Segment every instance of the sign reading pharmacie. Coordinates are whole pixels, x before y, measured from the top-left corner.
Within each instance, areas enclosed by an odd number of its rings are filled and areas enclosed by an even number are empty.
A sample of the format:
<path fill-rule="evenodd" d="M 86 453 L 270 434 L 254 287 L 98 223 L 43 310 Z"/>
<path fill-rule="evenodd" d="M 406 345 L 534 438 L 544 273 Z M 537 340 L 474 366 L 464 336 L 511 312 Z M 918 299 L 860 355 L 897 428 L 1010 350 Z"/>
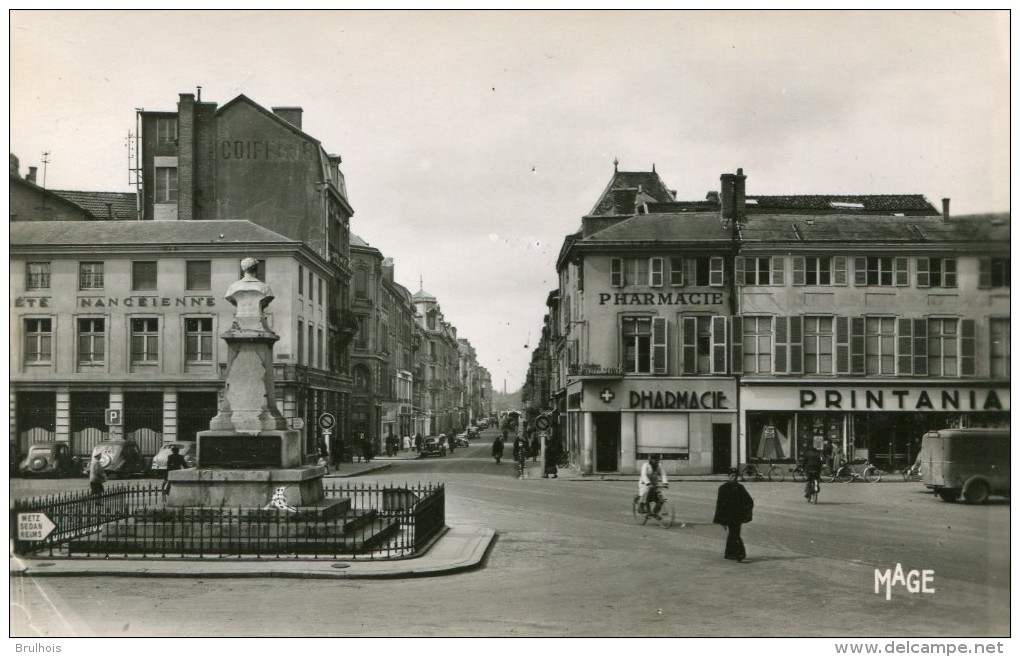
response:
<path fill-rule="evenodd" d="M 735 411 L 736 387 L 734 382 L 725 380 L 713 381 L 676 378 L 662 381 L 642 380 L 600 382 L 596 385 L 585 386 L 582 410 L 595 411 L 631 410 L 638 411 L 651 410 L 674 411 Z"/>
<path fill-rule="evenodd" d="M 893 385 L 875 386 L 797 386 L 767 387 L 749 386 L 741 389 L 741 406 L 748 410 L 801 410 L 805 411 L 940 412 L 1010 411 L 1010 389 L 1005 387 L 953 386 L 897 386 Z"/>

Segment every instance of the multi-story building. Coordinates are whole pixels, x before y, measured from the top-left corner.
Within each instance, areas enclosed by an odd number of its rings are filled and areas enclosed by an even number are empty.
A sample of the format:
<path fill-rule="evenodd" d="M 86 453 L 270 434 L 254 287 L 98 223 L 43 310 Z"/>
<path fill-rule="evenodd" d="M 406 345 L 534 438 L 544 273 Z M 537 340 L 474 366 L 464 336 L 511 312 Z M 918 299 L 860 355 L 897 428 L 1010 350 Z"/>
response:
<path fill-rule="evenodd" d="M 458 379 L 459 359 L 459 348 L 456 327 L 444 321 L 443 313 L 436 297 L 421 289 L 412 296 L 416 309 L 416 319 L 421 329 L 422 342 L 418 352 L 418 372 L 415 379 L 421 381 L 420 396 L 420 411 L 416 423 L 420 432 L 425 436 L 442 433 L 450 434 L 463 427 L 459 426 L 460 418 L 457 408 L 457 398 L 461 385 Z"/>
<path fill-rule="evenodd" d="M 582 472 L 632 472 L 649 453 L 659 452 L 674 473 L 719 472 L 754 457 L 793 462 L 808 443 L 819 445 L 827 438 L 840 442 L 849 455 L 899 467 L 910 459 L 923 430 L 948 426 L 1009 424 L 1009 278 L 1008 223 L 994 217 L 950 218 L 947 205 L 941 214 L 920 195 L 852 196 L 746 196 L 743 172 L 721 176 L 722 192 L 712 192 L 702 201 L 678 201 L 653 172 L 617 172 L 578 233 L 566 238 L 558 260 L 559 291 L 549 302 L 548 350 L 555 361 L 549 406 L 565 411 L 567 448 L 577 455 Z M 541 357 L 532 362 L 534 376 L 541 376 Z"/>
<path fill-rule="evenodd" d="M 145 454 L 153 454 L 163 440 L 193 440 L 215 414 L 228 353 L 219 335 L 233 322 L 234 308 L 222 297 L 228 286 L 240 277 L 240 260 L 250 256 L 259 259 L 259 276 L 278 294 L 267 313 L 269 325 L 280 337 L 274 351 L 278 399 L 293 427 L 314 423 L 317 411 L 339 404 L 328 369 L 331 347 L 324 335 L 325 321 L 332 309 L 321 283 L 330 275 L 330 265 L 304 244 L 247 221 L 140 222 L 136 221 L 25 221 L 10 226 L 11 349 L 10 430 L 22 451 L 33 441 L 68 441 L 76 454 L 87 454 L 98 439 L 134 438 Z M 311 434 L 306 434 L 305 451 L 314 450 Z"/>
<path fill-rule="evenodd" d="M 400 438 L 413 434 L 414 417 L 412 401 L 416 352 L 419 342 L 416 338 L 415 308 L 410 291 L 394 280 L 395 266 L 392 258 L 384 258 L 382 267 L 383 279 L 384 306 L 389 319 L 387 325 L 389 333 L 390 359 L 388 392 L 384 401 L 384 419 L 392 426 L 386 431 Z"/>
<path fill-rule="evenodd" d="M 301 429 L 319 441 L 316 417 L 327 410 L 337 417 L 339 438 L 346 439 L 352 432 L 351 394 L 353 385 L 348 350 L 357 327 L 350 314 L 350 219 L 354 212 L 348 201 L 340 155 L 329 154 L 318 140 L 303 131 L 301 107 L 276 107 L 270 111 L 241 94 L 221 107 L 189 93 L 180 94 L 176 111 L 138 111 L 138 154 L 139 218 L 144 221 L 211 220 L 247 220 L 303 244 L 326 265 L 322 276 L 306 270 L 305 288 L 285 291 L 329 307 L 329 312 L 319 315 L 318 310 L 300 319 L 308 343 L 324 344 L 324 369 L 308 393 L 299 397 L 297 414 L 309 420 Z"/>

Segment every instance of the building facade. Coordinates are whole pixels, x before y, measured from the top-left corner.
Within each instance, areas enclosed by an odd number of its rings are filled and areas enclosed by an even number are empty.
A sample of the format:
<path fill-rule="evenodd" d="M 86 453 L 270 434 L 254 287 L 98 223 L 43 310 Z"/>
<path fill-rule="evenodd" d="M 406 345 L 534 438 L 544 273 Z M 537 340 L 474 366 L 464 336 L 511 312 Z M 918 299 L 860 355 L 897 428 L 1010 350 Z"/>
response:
<path fill-rule="evenodd" d="M 634 472 L 647 455 L 656 451 L 674 474 L 720 472 L 754 458 L 794 463 L 809 443 L 838 442 L 850 458 L 867 458 L 893 469 L 911 462 L 924 430 L 954 426 L 1009 426 L 1009 287 L 1008 222 L 999 217 L 952 218 L 919 196 L 747 196 L 743 172 L 721 176 L 721 192 L 710 192 L 704 201 L 678 201 L 653 172 L 617 172 L 578 232 L 566 238 L 558 260 L 559 290 L 546 301 L 551 311 L 528 378 L 532 393 L 545 394 L 539 379 L 550 380 L 542 406 L 560 413 L 564 440 L 582 472 Z"/>
<path fill-rule="evenodd" d="M 294 429 L 313 423 L 318 411 L 339 404 L 335 379 L 328 368 L 330 346 L 324 335 L 325 321 L 331 310 L 327 296 L 318 293 L 330 271 L 329 264 L 305 245 L 247 221 L 134 222 L 91 221 L 87 222 L 21 222 L 11 225 L 10 285 L 12 291 L 10 421 L 11 436 L 22 452 L 33 442 L 56 441 L 69 443 L 74 454 L 85 455 L 98 440 L 132 438 L 148 456 L 167 440 L 193 440 L 217 413 L 217 399 L 226 365 L 227 349 L 219 337 L 233 322 L 234 308 L 223 296 L 228 286 L 240 278 L 240 260 L 249 256 L 259 260 L 259 277 L 280 293 L 267 312 L 269 327 L 281 337 L 274 347 L 278 403 Z M 314 452 L 315 435 L 304 431 L 306 453 Z"/>

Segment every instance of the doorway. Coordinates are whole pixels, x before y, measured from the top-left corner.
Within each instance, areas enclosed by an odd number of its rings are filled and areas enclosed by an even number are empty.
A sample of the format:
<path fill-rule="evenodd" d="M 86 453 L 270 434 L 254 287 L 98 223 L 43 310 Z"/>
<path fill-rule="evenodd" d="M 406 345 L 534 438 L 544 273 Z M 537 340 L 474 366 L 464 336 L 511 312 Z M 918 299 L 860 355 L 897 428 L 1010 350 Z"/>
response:
<path fill-rule="evenodd" d="M 616 472 L 618 468 L 618 457 L 620 449 L 620 413 L 598 412 L 592 414 L 593 421 L 595 452 L 595 472 Z"/>
<path fill-rule="evenodd" d="M 712 473 L 724 473 L 728 472 L 731 466 L 732 453 L 731 440 L 731 424 L 720 424 L 712 423 L 713 458 Z"/>

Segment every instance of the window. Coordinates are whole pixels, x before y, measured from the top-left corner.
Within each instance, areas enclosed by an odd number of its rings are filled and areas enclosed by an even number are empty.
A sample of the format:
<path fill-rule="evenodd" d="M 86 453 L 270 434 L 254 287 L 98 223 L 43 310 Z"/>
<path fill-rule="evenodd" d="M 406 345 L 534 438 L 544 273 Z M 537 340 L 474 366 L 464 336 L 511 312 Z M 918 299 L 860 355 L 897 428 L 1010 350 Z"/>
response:
<path fill-rule="evenodd" d="M 867 262 L 866 277 L 867 285 L 876 286 L 878 285 L 887 286 L 892 286 L 893 259 L 890 257 L 868 257 Z"/>
<path fill-rule="evenodd" d="M 651 359 L 652 317 L 623 317 L 623 328 L 624 364 L 626 373 L 651 374 Z"/>
<path fill-rule="evenodd" d="M 743 321 L 743 373 L 772 373 L 772 338 L 773 334 L 771 317 L 762 317 L 744 316 Z"/>
<path fill-rule="evenodd" d="M 368 299 L 368 274 L 366 270 L 362 268 L 360 268 L 355 271 L 354 280 L 354 293 L 356 298 Z"/>
<path fill-rule="evenodd" d="M 98 289 L 104 288 L 104 262 L 81 262 L 79 265 L 79 290 Z"/>
<path fill-rule="evenodd" d="M 156 261 L 134 261 L 132 264 L 132 291 L 138 291 L 157 290 L 157 265 Z"/>
<path fill-rule="evenodd" d="M 896 337 L 895 318 L 889 317 L 865 317 L 865 366 L 866 374 L 873 375 L 895 375 L 895 351 Z"/>
<path fill-rule="evenodd" d="M 908 257 L 865 257 L 855 257 L 855 285 L 862 286 L 906 286 L 908 282 Z"/>
<path fill-rule="evenodd" d="M 769 285 L 771 280 L 771 258 L 767 257 L 746 257 L 738 260 L 738 266 L 742 259 L 744 268 L 743 275 L 741 278 L 738 271 L 738 280 L 745 285 Z"/>
<path fill-rule="evenodd" d="M 358 315 L 357 317 L 359 328 L 355 340 L 355 347 L 359 349 L 366 349 L 369 343 L 368 328 L 368 323 L 365 316 Z"/>
<path fill-rule="evenodd" d="M 157 143 L 176 143 L 177 139 L 177 122 L 176 117 L 156 117 L 156 139 Z"/>
<path fill-rule="evenodd" d="M 726 373 L 726 318 L 722 316 L 683 316 L 680 321 L 681 336 L 680 340 L 681 350 L 681 370 L 683 374 Z"/>
<path fill-rule="evenodd" d="M 137 364 L 153 364 L 157 362 L 159 357 L 159 323 L 157 318 L 142 318 L 140 319 L 131 319 L 131 362 Z"/>
<path fill-rule="evenodd" d="M 322 328 L 317 328 L 317 365 L 321 370 L 324 366 L 324 359 L 323 332 Z"/>
<path fill-rule="evenodd" d="M 1010 378 L 1010 318 L 991 318 L 990 323 L 990 376 L 1000 378 Z"/>
<path fill-rule="evenodd" d="M 830 257 L 805 257 L 805 284 L 809 286 L 830 285 L 832 278 L 832 261 Z"/>
<path fill-rule="evenodd" d="M 723 268 L 724 262 L 722 257 L 687 257 L 682 259 L 683 267 L 682 279 L 685 285 L 704 286 L 723 286 Z"/>
<path fill-rule="evenodd" d="M 299 319 L 297 321 L 297 349 L 296 360 L 299 365 L 303 364 L 304 360 L 304 324 L 303 320 Z"/>
<path fill-rule="evenodd" d="M 308 271 L 308 293 L 310 301 L 314 301 L 313 273 L 314 272 Z"/>
<path fill-rule="evenodd" d="M 26 290 L 50 289 L 50 262 L 28 262 L 26 265 Z"/>
<path fill-rule="evenodd" d="M 669 261 L 670 263 L 670 286 L 684 286 L 684 280 L 683 259 L 679 257 L 671 257 Z"/>
<path fill-rule="evenodd" d="M 321 306 L 324 302 L 323 286 L 324 287 L 323 279 L 320 278 L 318 281 L 318 302 Z"/>
<path fill-rule="evenodd" d="M 175 203 L 178 199 L 178 188 L 177 167 L 156 167 L 154 175 L 156 180 L 154 186 L 155 192 L 154 203 Z"/>
<path fill-rule="evenodd" d="M 981 258 L 979 261 L 979 288 L 1001 288 L 1010 286 L 1010 258 Z"/>
<path fill-rule="evenodd" d="M 649 284 L 654 287 L 659 287 L 663 286 L 663 258 L 650 258 L 650 277 Z"/>
<path fill-rule="evenodd" d="M 937 287 L 954 288 L 957 284 L 956 258 L 917 258 L 917 286 L 922 288 L 929 287 Z"/>
<path fill-rule="evenodd" d="M 304 292 L 304 270 L 302 265 L 298 265 L 298 273 L 297 277 L 298 281 L 298 294 L 303 296 Z"/>
<path fill-rule="evenodd" d="M 814 286 L 847 285 L 847 258 L 843 256 L 794 256 L 793 261 L 793 285 L 798 286 Z M 860 275 L 855 284 L 864 285 L 867 280 L 867 258 L 859 258 Z"/>
<path fill-rule="evenodd" d="M 307 328 L 307 336 L 308 350 L 306 363 L 310 366 L 315 366 L 315 336 L 313 324 L 308 323 Z"/>
<path fill-rule="evenodd" d="M 186 261 L 186 290 L 211 290 L 211 261 L 207 260 L 197 260 L 195 261 Z"/>
<path fill-rule="evenodd" d="M 948 319 L 928 319 L 928 371 L 931 376 L 955 376 L 959 375 L 958 332 L 958 320 L 954 318 Z"/>
<path fill-rule="evenodd" d="M 77 323 L 78 327 L 78 352 L 77 359 L 79 364 L 100 364 L 105 362 L 105 318 L 80 318 Z"/>
<path fill-rule="evenodd" d="M 185 318 L 185 362 L 190 363 L 208 363 L 212 361 L 213 340 L 212 327 L 212 318 Z"/>
<path fill-rule="evenodd" d="M 25 343 L 24 358 L 26 363 L 35 364 L 51 362 L 52 354 L 52 320 L 48 318 L 41 318 L 37 319 L 25 319 Z"/>
<path fill-rule="evenodd" d="M 833 317 L 820 317 L 806 316 L 804 320 L 804 344 L 803 348 L 804 360 L 804 374 L 827 374 L 833 372 Z"/>

